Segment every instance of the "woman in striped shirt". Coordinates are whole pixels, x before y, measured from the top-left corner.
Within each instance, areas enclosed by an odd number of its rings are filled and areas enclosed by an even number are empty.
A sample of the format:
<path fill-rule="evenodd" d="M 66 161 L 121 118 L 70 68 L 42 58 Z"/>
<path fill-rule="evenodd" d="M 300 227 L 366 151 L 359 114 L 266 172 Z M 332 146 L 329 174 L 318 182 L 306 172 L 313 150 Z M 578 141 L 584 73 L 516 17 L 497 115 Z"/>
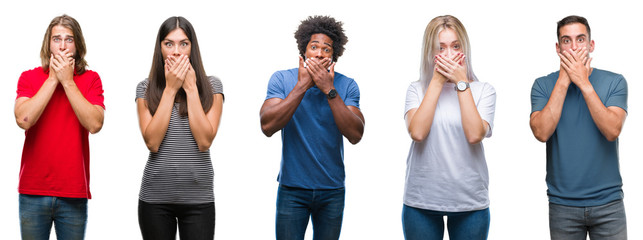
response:
<path fill-rule="evenodd" d="M 140 129 L 145 142 L 150 152 L 144 173 L 139 198 L 139 224 L 144 239 L 175 239 L 177 226 L 182 240 L 214 238 L 215 213 L 213 187 L 213 171 L 209 149 L 217 132 L 222 111 L 223 97 L 221 82 L 216 78 L 207 76 L 204 69 L 195 32 L 191 24 L 184 17 L 171 17 L 162 24 L 158 33 L 149 77 L 137 85 L 136 102 Z"/>

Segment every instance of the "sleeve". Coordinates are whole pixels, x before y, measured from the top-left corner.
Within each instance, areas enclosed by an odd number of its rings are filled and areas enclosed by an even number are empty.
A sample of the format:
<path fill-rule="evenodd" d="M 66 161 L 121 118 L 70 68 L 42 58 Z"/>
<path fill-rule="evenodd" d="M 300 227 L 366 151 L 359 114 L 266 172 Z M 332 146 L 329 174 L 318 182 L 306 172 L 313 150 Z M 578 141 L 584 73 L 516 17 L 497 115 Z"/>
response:
<path fill-rule="evenodd" d="M 423 97 L 420 93 L 418 88 L 420 87 L 419 81 L 417 81 L 410 84 L 407 90 L 406 97 L 404 115 L 405 119 L 409 110 L 418 108 L 420 104 Z"/>
<path fill-rule="evenodd" d="M 492 136 L 492 130 L 494 127 L 494 122 L 496 99 L 496 90 L 491 84 L 485 83 L 482 93 L 481 97 L 477 105 L 477 109 L 479 113 L 481 118 L 486 121 L 489 125 L 489 130 L 485 137 L 488 138 Z"/>
<path fill-rule="evenodd" d="M 221 94 L 223 98 L 224 103 L 225 101 L 225 96 L 223 93 L 223 88 L 222 83 L 219 78 L 213 76 L 209 76 L 208 78 L 212 87 L 212 94 Z"/>
<path fill-rule="evenodd" d="M 287 96 L 284 89 L 283 79 L 283 75 L 282 73 L 278 71 L 273 74 L 270 79 L 268 85 L 266 100 L 273 98 L 276 98 L 285 99 Z"/>
<path fill-rule="evenodd" d="M 627 100 L 628 90 L 627 83 L 625 79 L 622 75 L 617 75 L 619 76 L 612 91 L 611 91 L 607 100 L 605 104 L 606 107 L 612 106 L 616 106 L 621 108 L 627 112 Z"/>
<path fill-rule="evenodd" d="M 546 105 L 549 100 L 549 96 L 551 92 L 552 91 L 547 91 L 547 90 L 544 86 L 544 81 L 541 81 L 542 78 L 540 78 L 535 80 L 531 90 L 531 112 L 530 114 L 537 111 L 541 111 Z"/>
<path fill-rule="evenodd" d="M 94 72 L 93 71 L 92 81 L 91 85 L 87 94 L 86 98 L 91 104 L 100 106 L 104 109 L 105 109 L 104 100 L 103 92 L 104 94 L 104 92 L 101 80 L 98 74 Z"/>
<path fill-rule="evenodd" d="M 138 83 L 136 90 L 136 95 L 135 100 L 139 98 L 144 99 L 145 99 L 145 96 L 146 92 L 149 82 L 147 78 L 146 79 Z"/>
<path fill-rule="evenodd" d="M 23 72 L 19 78 L 16 92 L 17 94 L 16 99 L 22 97 L 26 97 L 30 98 L 34 96 L 37 92 L 38 89 L 33 89 L 32 85 L 30 82 L 30 76 L 29 78 L 27 71 Z"/>
<path fill-rule="evenodd" d="M 354 80 L 351 79 L 351 81 L 349 85 L 348 85 L 346 98 L 344 99 L 343 100 L 346 106 L 354 106 L 358 108 L 360 108 L 359 104 L 360 98 L 360 92 L 359 88 L 357 84 Z"/>

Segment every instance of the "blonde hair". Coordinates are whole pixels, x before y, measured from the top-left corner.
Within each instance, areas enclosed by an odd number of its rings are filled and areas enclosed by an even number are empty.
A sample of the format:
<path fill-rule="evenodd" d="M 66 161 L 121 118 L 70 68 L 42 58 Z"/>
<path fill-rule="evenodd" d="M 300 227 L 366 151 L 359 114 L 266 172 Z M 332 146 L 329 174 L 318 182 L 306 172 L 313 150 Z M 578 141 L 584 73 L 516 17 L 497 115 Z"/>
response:
<path fill-rule="evenodd" d="M 455 17 L 448 15 L 436 17 L 429 22 L 425 29 L 423 40 L 420 73 L 420 81 L 424 89 L 426 89 L 431 79 L 432 79 L 435 66 L 434 57 L 439 52 L 439 34 L 446 29 L 450 29 L 455 32 L 461 45 L 463 53 L 465 54 L 465 62 L 467 70 L 467 76 L 470 81 L 477 81 L 477 78 L 473 72 L 471 62 L 471 57 L 470 44 L 466 30 L 461 22 Z"/>
<path fill-rule="evenodd" d="M 51 52 L 50 45 L 52 30 L 55 26 L 62 26 L 66 28 L 71 30 L 74 36 L 74 41 L 76 52 L 74 55 L 75 63 L 75 71 L 77 74 L 81 74 L 85 72 L 87 65 L 87 63 L 84 57 L 86 53 L 86 48 L 84 38 L 79 23 L 73 18 L 67 15 L 63 15 L 54 18 L 49 25 L 45 34 L 44 37 L 40 54 L 41 60 L 42 68 L 46 70 L 49 69 L 50 60 Z"/>

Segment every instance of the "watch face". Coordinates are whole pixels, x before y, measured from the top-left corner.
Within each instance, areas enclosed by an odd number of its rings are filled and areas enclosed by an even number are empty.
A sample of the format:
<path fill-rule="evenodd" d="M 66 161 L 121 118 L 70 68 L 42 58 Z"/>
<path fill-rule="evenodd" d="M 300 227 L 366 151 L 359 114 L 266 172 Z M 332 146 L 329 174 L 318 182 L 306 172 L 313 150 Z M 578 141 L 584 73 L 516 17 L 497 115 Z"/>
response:
<path fill-rule="evenodd" d="M 334 89 L 332 89 L 332 91 L 331 89 L 327 95 L 328 98 L 331 99 L 335 98 L 337 94 L 337 91 Z"/>
<path fill-rule="evenodd" d="M 466 83 L 464 82 L 458 82 L 457 86 L 459 91 L 463 91 L 466 90 Z"/>

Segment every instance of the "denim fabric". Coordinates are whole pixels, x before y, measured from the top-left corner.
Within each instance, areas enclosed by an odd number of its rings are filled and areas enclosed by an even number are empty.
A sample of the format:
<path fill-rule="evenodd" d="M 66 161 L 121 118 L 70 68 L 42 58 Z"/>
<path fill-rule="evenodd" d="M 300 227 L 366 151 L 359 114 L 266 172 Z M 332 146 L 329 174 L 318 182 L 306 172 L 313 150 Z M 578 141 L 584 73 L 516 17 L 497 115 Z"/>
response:
<path fill-rule="evenodd" d="M 317 190 L 294 188 L 280 185 L 277 198 L 276 231 L 276 240 L 303 240 L 309 219 L 312 218 L 313 230 L 313 240 L 335 240 L 339 239 L 341 229 L 345 199 L 345 189 Z"/>
<path fill-rule="evenodd" d="M 179 235 L 181 240 L 210 240 L 214 239 L 215 220 L 215 207 L 213 202 L 201 204 L 152 204 L 139 200 L 138 212 L 139 224 L 143 239 L 158 240 L 172 240 L 176 239 L 177 223 L 178 222 Z"/>
<path fill-rule="evenodd" d="M 23 240 L 45 240 L 49 239 L 52 223 L 54 223 L 57 239 L 64 240 L 83 240 L 85 234 L 87 219 L 87 198 L 67 198 L 19 194 L 19 212 L 21 235 Z"/>
<path fill-rule="evenodd" d="M 618 200 L 603 205 L 588 207 L 577 207 L 567 206 L 549 203 L 549 215 L 550 235 L 552 240 L 585 240 L 588 234 L 591 240 L 627 240 L 627 235 L 626 218 L 623 200 Z"/>
<path fill-rule="evenodd" d="M 428 210 L 411 207 L 404 204 L 402 214 L 402 219 L 404 236 L 406 240 L 410 240 L 443 239 L 444 233 L 444 222 L 443 217 L 447 215 L 447 226 L 450 240 L 486 240 L 488 236 L 490 221 L 490 213 L 489 208 L 474 211 L 458 212 L 445 212 Z"/>

